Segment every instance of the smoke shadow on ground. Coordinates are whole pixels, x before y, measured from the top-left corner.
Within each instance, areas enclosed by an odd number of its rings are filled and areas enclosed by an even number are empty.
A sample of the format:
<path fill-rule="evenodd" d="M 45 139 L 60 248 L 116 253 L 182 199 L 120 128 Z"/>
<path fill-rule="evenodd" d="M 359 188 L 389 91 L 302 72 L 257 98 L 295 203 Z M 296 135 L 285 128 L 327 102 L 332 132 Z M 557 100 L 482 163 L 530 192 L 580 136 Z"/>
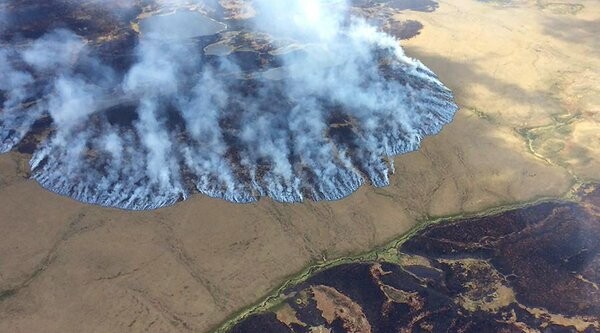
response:
<path fill-rule="evenodd" d="M 449 58 L 427 52 L 417 47 L 403 46 L 408 56 L 418 59 L 426 66 L 434 71 L 440 78 L 441 82 L 447 82 L 448 87 L 454 92 L 458 103 L 465 102 L 475 96 L 475 93 L 471 92 L 471 86 L 476 85 L 482 85 L 488 90 L 496 95 L 504 95 L 511 96 L 511 101 L 517 104 L 534 105 L 544 108 L 548 107 L 547 92 L 540 90 L 528 90 L 517 84 L 505 81 L 491 75 L 489 70 L 477 66 L 477 59 L 466 62 L 461 62 L 453 60 Z"/>
<path fill-rule="evenodd" d="M 580 19 L 576 17 L 559 16 L 557 17 L 548 17 L 542 22 L 544 34 L 567 43 L 575 44 L 579 45 L 583 44 L 588 46 L 592 50 L 596 52 L 600 51 L 600 28 L 600 19 L 588 20 Z"/>

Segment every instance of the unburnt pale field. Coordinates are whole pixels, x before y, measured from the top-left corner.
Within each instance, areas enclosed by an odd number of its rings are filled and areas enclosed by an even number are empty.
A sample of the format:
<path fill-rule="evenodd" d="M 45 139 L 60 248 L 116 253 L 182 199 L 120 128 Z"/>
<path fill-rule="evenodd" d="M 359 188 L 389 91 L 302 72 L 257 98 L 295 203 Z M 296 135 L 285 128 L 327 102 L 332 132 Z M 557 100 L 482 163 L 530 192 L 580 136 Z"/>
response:
<path fill-rule="evenodd" d="M 234 314 L 265 298 L 272 290 L 311 264 L 370 250 L 402 235 L 418 224 L 437 217 L 473 214 L 493 208 L 565 195 L 579 182 L 600 180 L 600 38 L 600 5 L 596 0 L 572 2 L 452 0 L 430 6 L 428 11 L 403 10 L 393 17 L 399 22 L 416 21 L 424 26 L 415 37 L 400 42 L 408 55 L 422 61 L 452 90 L 461 109 L 439 135 L 425 139 L 419 151 L 395 157 L 395 172 L 388 188 L 365 186 L 341 201 L 281 205 L 269 199 L 242 205 L 197 195 L 174 206 L 146 212 L 132 212 L 82 204 L 43 189 L 29 177 L 29 155 L 14 152 L 0 156 L 0 332 L 120 332 L 211 331 Z M 374 17 L 402 0 L 383 4 L 362 15 Z"/>

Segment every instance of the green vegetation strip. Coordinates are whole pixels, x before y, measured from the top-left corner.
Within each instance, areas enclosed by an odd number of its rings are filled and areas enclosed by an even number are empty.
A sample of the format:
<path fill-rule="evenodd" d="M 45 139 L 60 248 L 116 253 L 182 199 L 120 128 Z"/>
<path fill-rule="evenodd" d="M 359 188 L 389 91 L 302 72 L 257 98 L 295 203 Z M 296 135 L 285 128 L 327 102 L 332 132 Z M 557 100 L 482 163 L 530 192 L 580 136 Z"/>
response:
<path fill-rule="evenodd" d="M 419 223 L 406 233 L 395 239 L 385 245 L 378 247 L 368 252 L 340 258 L 312 263 L 306 268 L 289 279 L 279 287 L 268 293 L 268 296 L 263 300 L 245 309 L 233 314 L 233 315 L 212 332 L 217 333 L 227 333 L 237 324 L 243 321 L 253 315 L 266 312 L 280 306 L 286 299 L 285 292 L 293 287 L 301 284 L 317 273 L 330 268 L 341 265 L 350 263 L 367 262 L 388 262 L 397 263 L 399 259 L 399 255 L 398 250 L 402 244 L 419 232 L 432 225 L 442 223 L 451 223 L 466 219 L 478 218 L 497 215 L 507 211 L 524 208 L 547 202 L 568 201 L 575 202 L 577 199 L 574 193 L 582 184 L 578 183 L 571 188 L 562 198 L 552 198 L 544 197 L 528 202 L 512 204 L 491 208 L 477 213 L 469 214 L 460 214 L 436 218 L 427 219 Z"/>

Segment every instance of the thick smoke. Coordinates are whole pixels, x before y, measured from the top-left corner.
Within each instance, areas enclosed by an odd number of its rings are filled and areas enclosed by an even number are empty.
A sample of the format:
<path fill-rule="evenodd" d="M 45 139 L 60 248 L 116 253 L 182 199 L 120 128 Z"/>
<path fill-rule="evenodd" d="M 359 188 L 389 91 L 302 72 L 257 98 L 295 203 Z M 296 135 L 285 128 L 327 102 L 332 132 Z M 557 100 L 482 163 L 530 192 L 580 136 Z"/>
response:
<path fill-rule="evenodd" d="M 438 132 L 452 117 L 456 109 L 451 94 L 421 62 L 406 57 L 396 40 L 350 14 L 349 7 L 344 1 L 304 0 L 282 1 L 256 0 L 252 2 L 259 16 L 252 21 L 253 29 L 288 43 L 297 51 L 277 54 L 281 67 L 261 72 L 244 72 L 242 64 L 224 57 L 215 61 L 204 56 L 198 45 L 187 39 L 163 38 L 158 28 L 140 37 L 134 65 L 124 73 L 118 73 L 92 55 L 83 39 L 66 30 L 51 32 L 25 47 L 0 49 L 0 72 L 8 74 L 0 82 L 3 106 L 0 115 L 0 152 L 8 151 L 21 141 L 38 118 L 49 114 L 53 123 L 53 131 L 33 155 L 31 163 L 34 178 L 47 188 L 85 202 L 130 209 L 150 209 L 172 204 L 187 197 L 194 191 L 236 202 L 252 202 L 262 195 L 284 202 L 339 199 L 350 194 L 367 181 L 376 186 L 388 186 L 391 163 L 389 157 L 417 149 L 422 138 Z M 159 24 L 182 25 L 179 20 L 165 16 Z"/>
<path fill-rule="evenodd" d="M 0 33 L 4 33 L 5 30 L 9 24 L 9 18 L 7 14 L 6 15 L 8 3 L 4 2 L 3 2 L 1 3 L 0 4 Z"/>
<path fill-rule="evenodd" d="M 1 81 L 0 79 L 0 93 L 1 91 L 0 100 L 3 102 L 0 123 L 0 153 L 7 152 L 24 137 L 37 117 L 39 112 L 37 108 L 26 113 L 21 110 L 23 104 L 30 96 L 34 79 L 28 72 L 19 70 L 9 60 L 15 56 L 15 51 L 8 49 L 0 49 L 0 73 L 4 73 Z"/>

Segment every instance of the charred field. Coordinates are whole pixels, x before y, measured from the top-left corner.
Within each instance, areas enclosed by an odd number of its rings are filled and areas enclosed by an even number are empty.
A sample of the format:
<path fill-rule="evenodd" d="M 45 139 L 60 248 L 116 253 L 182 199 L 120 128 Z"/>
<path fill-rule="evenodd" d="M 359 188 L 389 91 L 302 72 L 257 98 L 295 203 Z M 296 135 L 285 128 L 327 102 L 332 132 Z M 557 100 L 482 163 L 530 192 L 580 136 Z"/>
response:
<path fill-rule="evenodd" d="M 394 332 L 413 331 L 440 332 L 448 330 L 466 332 L 519 332 L 531 330 L 546 332 L 599 332 L 600 307 L 598 293 L 600 252 L 597 243 L 600 232 L 600 190 L 596 184 L 585 184 L 576 191 L 574 201 L 547 201 L 482 217 L 461 219 L 433 224 L 422 229 L 397 246 L 380 252 L 377 260 L 345 263 L 314 273 L 301 283 L 281 292 L 281 301 L 269 311 L 248 316 L 230 328 L 227 332 L 312 332 L 316 330 L 338 332 Z"/>

